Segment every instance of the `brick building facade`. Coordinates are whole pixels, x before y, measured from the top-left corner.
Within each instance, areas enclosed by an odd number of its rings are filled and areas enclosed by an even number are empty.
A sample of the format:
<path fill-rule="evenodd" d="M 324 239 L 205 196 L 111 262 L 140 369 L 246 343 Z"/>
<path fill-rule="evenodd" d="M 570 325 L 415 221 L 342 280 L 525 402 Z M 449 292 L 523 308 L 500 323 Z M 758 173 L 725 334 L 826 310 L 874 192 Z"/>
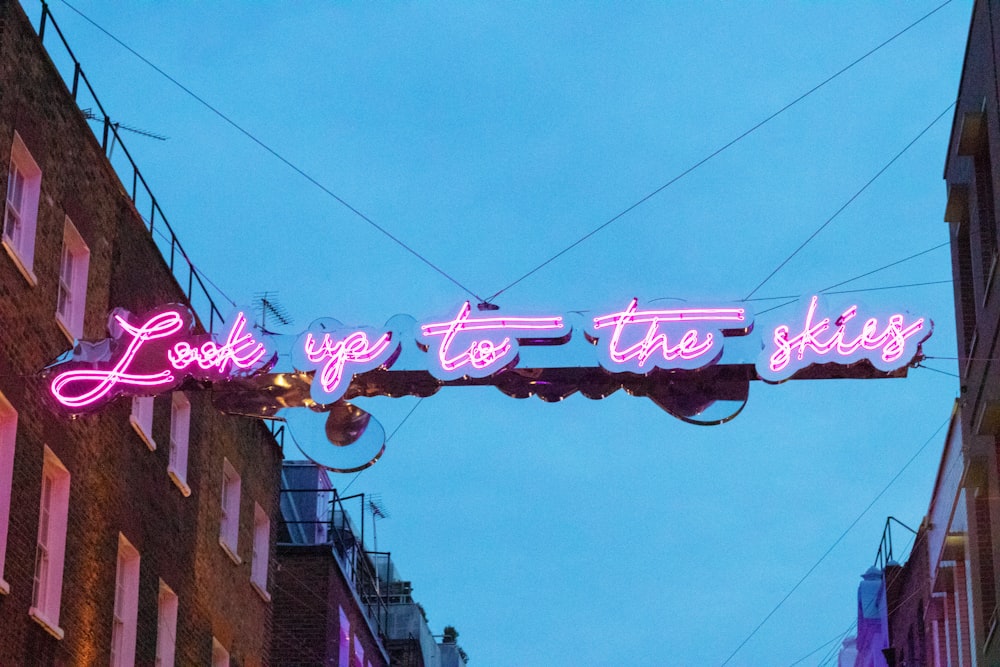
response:
<path fill-rule="evenodd" d="M 262 422 L 224 415 L 211 405 L 211 392 L 191 382 L 173 393 L 138 402 L 122 397 L 95 414 L 69 419 L 48 398 L 43 368 L 72 347 L 74 339 L 106 339 L 109 311 L 120 306 L 138 314 L 160 304 L 189 302 L 128 193 L 105 156 L 104 149 L 18 3 L 0 0 L 0 157 L 0 190 L 6 193 L 0 266 L 0 624 L 0 664 L 102 664 L 269 665 L 272 621 L 271 587 L 281 449 Z"/>
<path fill-rule="evenodd" d="M 1000 559 L 1000 460 L 997 450 L 1000 427 L 1000 368 L 995 360 L 1000 357 L 1000 282 L 996 273 L 1000 270 L 997 219 L 999 185 L 993 166 L 1000 164 L 1000 88 L 997 84 L 998 62 L 996 26 L 1000 21 L 1000 4 L 980 0 L 975 2 L 945 167 L 948 195 L 945 219 L 950 227 L 961 392 L 959 418 L 963 457 L 956 511 L 968 518 L 951 536 L 955 549 L 951 555 L 955 595 L 966 601 L 967 629 L 979 664 L 1000 663 L 1000 639 L 997 635 L 998 614 L 997 575 Z"/>
<path fill-rule="evenodd" d="M 891 665 L 1000 665 L 1000 599 L 998 593 L 1000 562 L 1000 348 L 1000 241 L 997 224 L 1000 181 L 993 165 L 1000 164 L 1000 35 L 1000 2 L 975 0 L 945 166 L 947 197 L 944 218 L 949 225 L 961 394 L 955 406 L 928 512 L 915 538 L 910 558 L 903 567 L 887 563 L 878 579 L 887 603 L 881 613 L 888 634 L 878 651 L 884 655 L 858 656 L 856 664 Z"/>
<path fill-rule="evenodd" d="M 392 585 L 387 572 L 376 571 L 375 555 L 365 548 L 363 531 L 357 530 L 348 515 L 342 498 L 337 495 L 326 472 L 309 462 L 289 461 L 283 465 L 281 498 L 282 520 L 278 530 L 277 561 L 279 565 L 275 574 L 275 622 L 272 657 L 273 667 L 303 667 L 307 665 L 336 665 L 346 667 L 388 667 L 390 660 L 383 645 L 385 612 L 388 602 L 385 593 Z"/>

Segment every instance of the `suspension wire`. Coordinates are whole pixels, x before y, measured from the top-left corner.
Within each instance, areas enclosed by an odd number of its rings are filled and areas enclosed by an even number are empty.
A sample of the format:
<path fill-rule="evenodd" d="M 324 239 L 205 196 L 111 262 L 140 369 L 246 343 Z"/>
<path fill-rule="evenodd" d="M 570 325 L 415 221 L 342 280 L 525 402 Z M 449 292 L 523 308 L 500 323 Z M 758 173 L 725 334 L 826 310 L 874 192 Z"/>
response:
<path fill-rule="evenodd" d="M 897 265 L 911 260 L 939 249 L 950 246 L 950 240 L 930 248 L 919 252 L 899 260 L 862 274 L 853 277 L 825 288 L 823 291 L 831 290 L 854 281 L 874 274 Z"/>
<path fill-rule="evenodd" d="M 846 294 L 872 292 L 885 290 L 949 284 L 953 282 L 951 279 L 944 280 L 897 285 L 847 290 L 830 291 L 828 292 L 820 291 L 820 293 L 827 294 Z M 787 298 L 785 302 L 760 311 L 756 311 L 754 315 L 759 316 L 795 303 L 799 301 L 799 297 L 789 297 L 772 297 L 775 298 Z"/>
<path fill-rule="evenodd" d="M 959 378 L 961 377 L 957 374 L 942 370 L 928 366 L 921 362 L 914 367 L 928 370 L 944 375 L 955 378 Z"/>
<path fill-rule="evenodd" d="M 202 279 L 208 283 L 224 298 L 235 308 L 238 304 L 231 298 L 203 271 L 193 263 L 183 248 L 179 248 L 182 257 L 191 270 L 198 274 Z M 170 243 L 171 239 L 158 227 L 156 227 L 154 233 L 161 237 L 165 242 Z M 149 222 L 146 218 L 140 216 L 148 226 Z"/>
<path fill-rule="evenodd" d="M 817 568 L 877 502 L 902 475 L 930 443 L 936 438 L 938 434 L 951 420 L 950 414 L 933 433 L 914 453 L 892 478 L 836 539 L 823 554 L 743 640 L 722 663 L 721 667 L 727 665 L 737 654 L 755 635 Z"/>
<path fill-rule="evenodd" d="M 885 290 L 946 284 L 950 284 L 954 281 L 951 279 L 902 284 L 840 290 L 831 291 L 827 289 L 820 290 L 816 293 L 833 295 L 859 293 Z M 800 298 L 793 295 L 781 295 L 783 296 L 757 297 L 746 300 L 750 302 L 785 300 L 791 300 L 796 301 Z"/>
<path fill-rule="evenodd" d="M 795 667 L 819 651 L 833 644 L 820 660 L 820 665 L 826 663 L 837 651 L 838 645 L 834 643 L 846 637 L 857 625 L 856 617 L 845 630 L 832 639 L 827 641 L 789 665 L 788 667 Z M 912 536 L 903 551 L 909 550 L 910 556 L 916 550 L 923 539 L 924 541 L 929 533 L 925 532 Z M 911 592 L 904 600 L 899 600 L 894 608 L 887 611 L 890 616 L 901 608 L 910 600 L 923 592 L 918 589 Z M 903 574 L 903 567 L 894 573 L 891 581 L 885 582 L 885 588 L 889 589 Z M 910 528 L 899 522 L 903 527 Z"/>
<path fill-rule="evenodd" d="M 816 653 L 828 647 L 838 641 L 842 641 L 843 637 L 853 629 L 857 623 L 856 618 L 845 631 L 840 632 L 835 636 L 793 662 L 788 667 L 795 667 Z"/>
<path fill-rule="evenodd" d="M 858 190 L 789 255 L 765 278 L 744 297 L 744 301 L 751 297 L 783 268 L 803 249 L 867 189 L 943 117 L 955 106 L 954 100 L 925 127 L 901 150 Z"/>
<path fill-rule="evenodd" d="M 391 232 L 327 187 L 311 175 L 274 149 L 203 98 L 194 92 L 67 1 L 61 0 L 67 7 L 108 37 L 176 86 L 221 119 L 295 172 L 356 216 L 378 231 L 466 293 L 480 302 L 484 301 L 478 295 Z"/>
<path fill-rule="evenodd" d="M 687 168 L 598 226 L 487 298 L 485 302 L 489 303 L 504 292 L 510 289 L 614 223 L 659 194 L 694 171 L 753 133 L 877 52 L 948 5 L 952 0 L 946 1 L 862 55 L 827 78 L 748 129 Z"/>
<path fill-rule="evenodd" d="M 425 397 L 421 397 L 413 406 L 386 439 L 386 443 L 387 445 L 406 422 L 423 401 Z M 341 492 L 339 493 L 344 494 L 353 484 L 367 468 L 358 472 Z"/>

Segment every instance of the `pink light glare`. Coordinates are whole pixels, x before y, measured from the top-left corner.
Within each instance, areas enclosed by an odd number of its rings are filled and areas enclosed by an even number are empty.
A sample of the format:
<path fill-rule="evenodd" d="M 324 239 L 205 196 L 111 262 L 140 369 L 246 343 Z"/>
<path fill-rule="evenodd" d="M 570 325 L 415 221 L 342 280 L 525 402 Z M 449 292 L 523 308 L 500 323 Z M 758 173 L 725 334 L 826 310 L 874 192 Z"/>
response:
<path fill-rule="evenodd" d="M 451 349 L 457 336 L 464 332 L 514 330 L 540 332 L 564 331 L 565 327 L 562 316 L 534 317 L 502 317 L 470 318 L 471 304 L 467 300 L 461 307 L 456 317 L 450 321 L 425 324 L 420 328 L 425 339 L 441 336 L 437 351 L 438 367 L 448 376 L 460 374 L 465 367 L 470 367 L 469 372 L 477 376 L 488 375 L 490 370 L 513 358 L 512 353 L 515 349 L 515 343 L 508 335 L 498 342 L 487 338 L 473 339 L 464 350 L 451 357 Z"/>
<path fill-rule="evenodd" d="M 794 336 L 790 336 L 792 328 L 785 324 L 775 326 L 772 339 L 775 348 L 767 360 L 767 378 L 775 381 L 789 377 L 799 370 L 813 363 L 822 363 L 822 357 L 831 356 L 833 361 L 849 362 L 867 358 L 878 368 L 888 371 L 906 365 L 910 359 L 904 358 L 907 340 L 922 332 L 927 332 L 921 340 L 929 335 L 927 324 L 924 318 L 919 318 L 907 325 L 904 314 L 893 314 L 886 318 L 886 326 L 880 331 L 877 317 L 868 318 L 861 327 L 860 333 L 852 339 L 848 339 L 847 326 L 857 316 L 859 308 L 856 304 L 849 307 L 831 324 L 837 328 L 827 340 L 819 340 L 819 336 L 831 328 L 830 317 L 814 322 L 818 305 L 818 296 L 812 296 L 801 332 Z"/>

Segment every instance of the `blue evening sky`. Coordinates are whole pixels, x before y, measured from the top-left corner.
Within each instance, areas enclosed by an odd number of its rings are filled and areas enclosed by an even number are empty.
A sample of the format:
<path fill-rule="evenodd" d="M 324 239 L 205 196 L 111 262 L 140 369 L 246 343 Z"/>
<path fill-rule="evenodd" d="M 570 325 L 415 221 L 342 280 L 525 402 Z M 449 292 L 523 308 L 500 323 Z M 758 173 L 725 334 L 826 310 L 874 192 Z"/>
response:
<path fill-rule="evenodd" d="M 929 439 L 929 445 L 732 661 L 730 665 L 787 665 L 847 630 L 856 615 L 856 584 L 874 559 L 887 514 L 916 527 L 927 509 L 944 435 L 958 385 L 949 375 L 916 368 L 904 380 L 755 383 L 743 414 L 721 427 L 682 424 L 647 400 L 619 394 L 598 402 L 575 396 L 559 404 L 512 399 L 490 388 L 443 391 L 422 402 L 392 441 L 383 460 L 360 476 L 350 490 L 379 493 L 392 518 L 378 522 L 379 549 L 388 550 L 427 611 L 434 633 L 454 624 L 474 665 L 720 665 Z M 899 2 L 373 3 L 130 3 L 78 0 L 78 8 L 479 295 L 494 293 L 937 6 L 940 0 Z M 611 309 L 637 297 L 740 300 L 956 98 L 972 3 L 956 0 L 825 87 L 497 299 L 505 312 Z M 126 141 L 193 260 L 231 299 L 246 303 L 269 289 L 294 318 L 293 334 L 320 316 L 377 326 L 399 312 L 423 318 L 455 309 L 465 294 L 160 76 L 58 1 L 51 8 L 113 120 L 170 137 L 164 142 L 129 134 Z M 948 241 L 942 172 L 952 114 L 948 113 L 757 294 L 796 295 L 823 288 Z M 951 284 L 860 293 L 866 304 L 930 315 L 937 325 L 926 354 L 955 357 Z M 949 253 L 945 247 L 849 285 L 870 288 L 950 279 Z M 417 399 L 377 399 L 366 404 L 391 432 Z M 927 365 L 954 374 L 953 359 L 927 361 Z M 797 310 L 794 305 L 759 317 L 762 324 Z"/>

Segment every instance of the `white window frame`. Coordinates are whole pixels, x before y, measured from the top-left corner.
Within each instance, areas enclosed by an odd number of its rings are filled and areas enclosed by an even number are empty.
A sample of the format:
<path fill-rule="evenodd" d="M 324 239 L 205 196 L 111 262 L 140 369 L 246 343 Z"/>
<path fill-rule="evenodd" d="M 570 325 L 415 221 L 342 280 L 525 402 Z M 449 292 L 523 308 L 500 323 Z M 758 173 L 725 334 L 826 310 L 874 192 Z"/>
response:
<path fill-rule="evenodd" d="M 0 241 L 20 272 L 31 286 L 37 285 L 37 278 L 33 272 L 33 262 L 40 190 L 41 171 L 25 145 L 19 134 L 15 131 L 11 149 L 11 154 L 8 168 L 2 229 Z"/>
<path fill-rule="evenodd" d="M 14 454 L 16 440 L 17 412 L 0 393 L 0 594 L 9 594 L 11 585 L 4 579 L 4 567 L 9 528 L 11 496 L 12 490 Z"/>
<path fill-rule="evenodd" d="M 152 434 L 153 428 L 153 419 L 155 400 L 153 396 L 135 396 L 132 401 L 132 408 L 129 420 L 133 428 L 146 445 L 150 451 L 156 451 L 156 444 Z"/>
<path fill-rule="evenodd" d="M 191 492 L 186 479 L 189 447 L 191 407 L 189 401 L 183 392 L 173 392 L 171 402 L 170 445 L 168 468 L 168 473 L 170 477 L 185 497 L 190 496 Z"/>
<path fill-rule="evenodd" d="M 111 650 L 111 667 L 131 667 L 135 661 L 137 631 L 140 555 L 123 534 L 119 533 L 114 604 L 113 611 Z"/>
<path fill-rule="evenodd" d="M 219 543 L 233 561 L 238 564 L 242 562 L 238 555 L 238 550 L 241 480 L 240 476 L 227 458 L 223 460 L 223 476 L 221 488 L 221 506 Z"/>
<path fill-rule="evenodd" d="M 90 251 L 83 239 L 70 219 L 65 217 L 63 240 L 57 296 L 56 321 L 66 336 L 73 342 L 82 338 L 85 317 Z"/>
<path fill-rule="evenodd" d="M 59 626 L 59 622 L 64 564 L 70 483 L 70 473 L 46 445 L 44 452 L 39 519 L 32 600 L 29 615 L 55 638 L 62 639 L 65 633 Z"/>
<path fill-rule="evenodd" d="M 268 571 L 270 548 L 270 518 L 256 501 L 254 507 L 254 522 L 253 553 L 251 565 L 251 584 L 266 602 L 270 602 L 271 597 L 267 589 Z"/>
<path fill-rule="evenodd" d="M 179 601 L 177 596 L 171 588 L 161 579 L 159 583 L 156 652 L 155 667 L 173 667 L 175 663 L 176 643 L 176 632 Z"/>
<path fill-rule="evenodd" d="M 212 640 L 213 645 L 212 650 L 212 667 L 230 667 L 230 656 L 228 651 L 214 636 Z"/>

